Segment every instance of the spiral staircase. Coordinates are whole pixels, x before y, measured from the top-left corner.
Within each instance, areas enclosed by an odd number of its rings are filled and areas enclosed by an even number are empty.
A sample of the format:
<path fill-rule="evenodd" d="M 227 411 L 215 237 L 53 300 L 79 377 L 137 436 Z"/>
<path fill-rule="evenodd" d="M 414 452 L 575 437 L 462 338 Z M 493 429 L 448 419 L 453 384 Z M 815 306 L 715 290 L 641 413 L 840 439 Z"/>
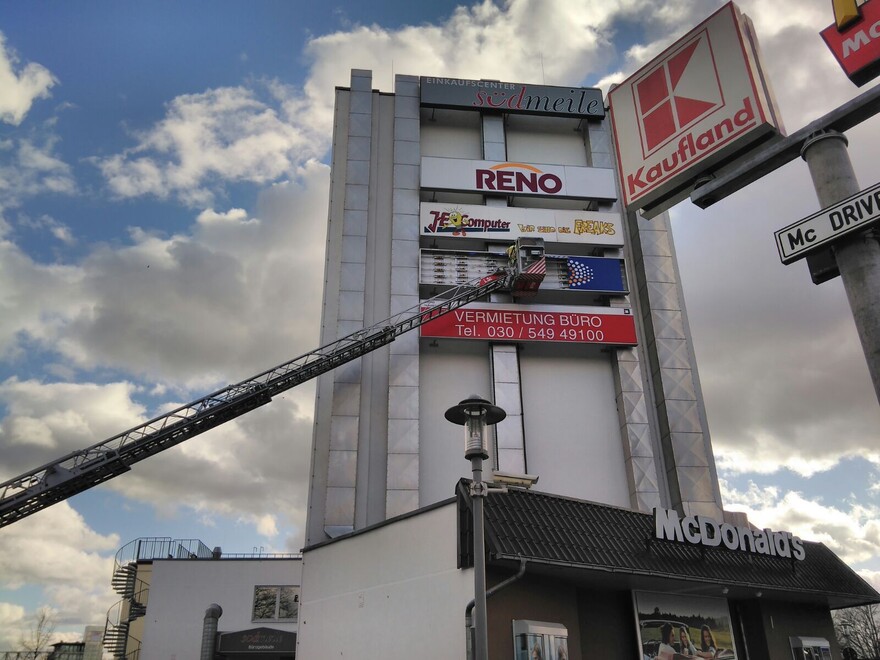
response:
<path fill-rule="evenodd" d="M 137 539 L 123 546 L 116 554 L 111 584 L 114 591 L 122 598 L 108 610 L 103 639 L 104 649 L 116 660 L 138 660 L 142 641 L 133 635 L 131 629 L 133 623 L 146 614 L 150 585 L 138 577 L 138 562 L 159 559 L 198 559 L 211 557 L 211 550 L 200 541 L 193 539 L 180 540 L 163 537 Z"/>

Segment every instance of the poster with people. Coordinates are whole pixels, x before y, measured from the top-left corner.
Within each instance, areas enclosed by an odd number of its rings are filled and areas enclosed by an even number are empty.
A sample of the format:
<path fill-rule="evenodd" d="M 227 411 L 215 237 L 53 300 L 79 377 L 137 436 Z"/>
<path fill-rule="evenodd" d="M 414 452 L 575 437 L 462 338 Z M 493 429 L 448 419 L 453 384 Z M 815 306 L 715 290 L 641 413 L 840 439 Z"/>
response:
<path fill-rule="evenodd" d="M 691 659 L 736 660 L 737 656 L 728 605 L 725 599 L 717 598 L 645 592 L 633 592 L 637 614 L 641 660 L 684 660 Z"/>

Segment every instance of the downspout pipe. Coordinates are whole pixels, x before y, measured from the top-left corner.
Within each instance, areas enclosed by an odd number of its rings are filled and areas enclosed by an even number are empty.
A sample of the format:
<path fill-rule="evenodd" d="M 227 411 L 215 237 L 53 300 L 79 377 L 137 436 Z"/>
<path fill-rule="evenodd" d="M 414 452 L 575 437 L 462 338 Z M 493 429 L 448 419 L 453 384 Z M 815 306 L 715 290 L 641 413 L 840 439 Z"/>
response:
<path fill-rule="evenodd" d="M 209 606 L 205 613 L 203 625 L 200 660 L 214 660 L 216 651 L 216 646 L 218 626 L 218 622 L 223 613 L 222 607 L 215 603 Z"/>
<path fill-rule="evenodd" d="M 521 578 L 522 578 L 526 571 L 528 561 L 524 558 L 520 558 L 520 563 L 518 571 L 515 575 L 509 577 L 486 591 L 486 597 L 487 599 Z M 473 658 L 475 655 L 474 647 L 475 640 L 472 632 L 473 628 L 473 622 L 472 613 L 475 606 L 475 599 L 472 599 L 466 606 L 465 614 L 466 634 L 468 638 L 468 658 Z"/>

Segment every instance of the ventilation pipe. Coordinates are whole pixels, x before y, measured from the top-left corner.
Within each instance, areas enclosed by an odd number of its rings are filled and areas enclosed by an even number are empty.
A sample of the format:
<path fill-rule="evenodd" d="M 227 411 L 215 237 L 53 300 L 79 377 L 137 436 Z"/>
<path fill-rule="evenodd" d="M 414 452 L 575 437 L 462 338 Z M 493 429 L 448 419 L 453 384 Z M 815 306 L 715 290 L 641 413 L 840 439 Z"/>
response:
<path fill-rule="evenodd" d="M 219 604 L 214 603 L 209 606 L 205 613 L 203 627 L 200 660 L 214 660 L 216 650 L 216 646 L 218 626 L 218 620 L 222 616 L 223 611 Z"/>

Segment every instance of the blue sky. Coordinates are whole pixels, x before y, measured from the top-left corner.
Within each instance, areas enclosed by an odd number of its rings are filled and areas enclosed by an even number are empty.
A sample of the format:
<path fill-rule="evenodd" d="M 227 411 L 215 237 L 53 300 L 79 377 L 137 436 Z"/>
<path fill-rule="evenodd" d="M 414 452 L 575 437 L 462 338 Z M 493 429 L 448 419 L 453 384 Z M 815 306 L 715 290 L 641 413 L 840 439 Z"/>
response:
<path fill-rule="evenodd" d="M 391 92 L 393 72 L 604 87 L 621 79 L 721 4 L 712 0 L 520 1 L 468 4 L 395 2 L 326 4 L 298 2 L 3 3 L 0 18 L 0 411 L 3 480 L 71 451 L 98 442 L 156 414 L 317 346 L 333 87 L 348 84 L 350 68 L 372 68 L 375 87 Z M 880 585 L 880 463 L 878 410 L 839 280 L 815 288 L 802 265 L 779 265 L 771 233 L 818 208 L 804 164 L 794 163 L 703 213 L 685 201 L 671 215 L 712 437 L 728 508 L 749 511 L 751 521 L 828 543 L 867 578 Z M 12 646 L 37 606 L 48 605 L 58 611 L 58 630 L 75 637 L 86 624 L 100 624 L 115 599 L 109 588 L 110 561 L 117 548 L 140 535 L 197 538 L 230 552 L 297 551 L 302 542 L 314 386 L 307 383 L 254 413 L 136 466 L 131 473 L 0 531 L 0 650 Z M 739 3 L 754 20 L 786 126 L 795 130 L 858 93 L 828 54 L 817 32 L 832 21 L 826 0 Z M 875 119 L 849 133 L 853 163 L 864 188 L 880 180 Z"/>

